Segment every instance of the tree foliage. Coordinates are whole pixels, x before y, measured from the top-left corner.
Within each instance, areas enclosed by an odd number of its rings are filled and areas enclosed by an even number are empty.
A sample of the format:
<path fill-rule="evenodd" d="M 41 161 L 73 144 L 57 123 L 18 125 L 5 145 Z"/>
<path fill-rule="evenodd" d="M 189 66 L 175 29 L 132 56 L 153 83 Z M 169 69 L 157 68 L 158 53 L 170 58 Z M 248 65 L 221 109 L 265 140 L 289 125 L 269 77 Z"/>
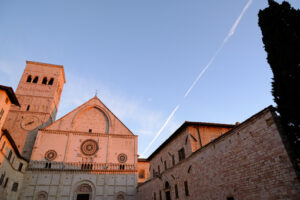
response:
<path fill-rule="evenodd" d="M 269 7 L 259 11 L 259 25 L 261 29 L 263 37 L 262 39 L 265 46 L 265 50 L 267 53 L 267 59 L 273 72 L 272 93 L 275 101 L 277 105 L 276 109 L 279 114 L 279 118 L 287 138 L 291 146 L 294 156 L 293 162 L 299 167 L 300 155 L 300 76 L 300 10 L 297 10 L 291 7 L 289 3 L 284 1 L 281 5 L 273 0 L 269 0 Z"/>

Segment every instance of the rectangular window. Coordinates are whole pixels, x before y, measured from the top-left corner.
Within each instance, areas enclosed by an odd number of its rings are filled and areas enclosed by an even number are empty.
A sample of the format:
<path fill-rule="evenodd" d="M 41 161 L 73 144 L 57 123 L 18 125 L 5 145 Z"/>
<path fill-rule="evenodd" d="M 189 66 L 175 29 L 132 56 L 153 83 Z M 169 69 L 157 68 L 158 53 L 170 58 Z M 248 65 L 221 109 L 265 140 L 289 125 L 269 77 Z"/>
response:
<path fill-rule="evenodd" d="M 162 200 L 162 194 L 160 189 L 159 194 L 159 199 Z"/>
<path fill-rule="evenodd" d="M 185 191 L 185 195 L 188 196 L 189 196 L 188 182 L 186 180 L 184 183 Z"/>
<path fill-rule="evenodd" d="M 23 163 L 19 163 L 18 171 L 22 171 Z"/>
<path fill-rule="evenodd" d="M 10 162 L 10 160 L 12 156 L 12 151 L 10 150 L 7 158 Z"/>
<path fill-rule="evenodd" d="M 15 191 L 15 193 L 18 189 L 18 183 L 14 182 L 12 188 L 11 192 L 12 191 Z"/>
<path fill-rule="evenodd" d="M 2 152 L 5 146 L 6 143 L 5 140 L 1 148 L 1 150 Z"/>
<path fill-rule="evenodd" d="M 167 169 L 167 163 L 168 162 L 164 161 L 164 167 L 166 171 Z"/>
<path fill-rule="evenodd" d="M 227 197 L 227 200 L 234 200 L 234 197 Z"/>
<path fill-rule="evenodd" d="M 8 182 L 8 178 L 6 178 L 5 182 L 3 187 L 6 188 Z"/>
<path fill-rule="evenodd" d="M 156 193 L 154 191 L 154 200 L 156 200 Z"/>
<path fill-rule="evenodd" d="M 176 156 L 172 155 L 172 164 L 174 167 L 175 163 L 175 157 Z"/>
<path fill-rule="evenodd" d="M 185 160 L 185 153 L 184 148 L 183 148 L 179 150 L 178 153 L 179 161 L 183 160 L 184 158 Z"/>
<path fill-rule="evenodd" d="M 1 120 L 4 113 L 4 109 L 2 107 L 0 114 L 0 120 Z"/>
<path fill-rule="evenodd" d="M 175 196 L 177 200 L 179 198 L 178 191 L 178 187 L 176 183 L 175 186 Z"/>

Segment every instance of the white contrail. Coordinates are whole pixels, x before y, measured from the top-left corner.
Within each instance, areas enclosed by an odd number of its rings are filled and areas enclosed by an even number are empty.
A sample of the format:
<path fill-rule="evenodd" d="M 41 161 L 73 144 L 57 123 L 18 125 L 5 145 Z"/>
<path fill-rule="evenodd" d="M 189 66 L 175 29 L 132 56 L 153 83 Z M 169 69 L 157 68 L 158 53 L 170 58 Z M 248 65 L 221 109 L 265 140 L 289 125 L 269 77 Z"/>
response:
<path fill-rule="evenodd" d="M 235 32 L 236 29 L 245 13 L 254 0 L 249 0 L 236 20 L 231 28 L 229 32 L 218 49 L 214 54 L 208 63 L 201 71 L 192 84 L 186 92 L 183 98 L 186 98 L 192 90 L 194 86 L 195 86 L 206 71 L 211 65 L 214 61 L 219 52 L 220 52 L 229 39 L 230 39 Z M 180 106 L 180 104 L 178 104 L 169 116 L 166 121 L 157 133 L 150 143 L 146 148 L 142 154 L 142 156 L 143 158 L 146 152 L 147 152 L 154 142 L 159 136 L 178 109 Z"/>
<path fill-rule="evenodd" d="M 227 42 L 229 38 L 233 35 L 240 21 L 247 10 L 251 4 L 252 4 L 253 0 L 249 0 L 246 5 L 243 9 L 241 13 L 230 30 L 228 34 L 224 40 L 225 44 Z"/>
<path fill-rule="evenodd" d="M 187 91 L 184 96 L 184 98 L 186 98 L 193 88 L 195 86 L 202 76 L 210 66 L 213 62 L 220 51 L 221 51 L 225 44 L 232 36 L 234 34 L 237 27 L 240 21 L 247 10 L 249 6 L 250 6 L 253 1 L 254 0 L 249 0 L 243 9 L 241 13 L 238 17 L 236 21 L 234 23 L 229 32 L 218 49 L 214 54 L 212 58 L 211 58 L 209 62 L 201 71 L 190 87 Z"/>
<path fill-rule="evenodd" d="M 179 108 L 181 106 L 179 105 L 178 104 L 169 116 L 163 125 L 152 140 L 146 148 L 142 154 L 142 158 L 146 152 L 147 152 L 154 142 L 159 136 L 166 126 L 170 120 Z"/>

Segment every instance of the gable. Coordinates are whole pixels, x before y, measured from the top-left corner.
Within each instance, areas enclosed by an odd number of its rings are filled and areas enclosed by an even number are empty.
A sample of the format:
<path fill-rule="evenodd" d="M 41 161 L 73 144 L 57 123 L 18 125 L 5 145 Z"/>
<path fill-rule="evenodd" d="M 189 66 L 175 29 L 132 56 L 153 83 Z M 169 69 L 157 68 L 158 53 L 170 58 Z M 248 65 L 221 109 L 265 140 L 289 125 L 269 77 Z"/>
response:
<path fill-rule="evenodd" d="M 85 132 L 113 134 L 129 135 L 133 135 L 133 133 L 113 114 L 96 96 L 56 121 L 45 128 L 45 130 L 69 131 L 76 132 Z"/>

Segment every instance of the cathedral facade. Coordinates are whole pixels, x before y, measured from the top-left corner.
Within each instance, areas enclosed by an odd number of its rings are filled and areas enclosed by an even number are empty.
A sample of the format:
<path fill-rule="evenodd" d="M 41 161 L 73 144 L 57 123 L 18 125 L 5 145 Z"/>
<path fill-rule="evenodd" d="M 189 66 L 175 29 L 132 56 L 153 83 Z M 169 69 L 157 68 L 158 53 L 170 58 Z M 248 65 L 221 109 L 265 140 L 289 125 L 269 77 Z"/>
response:
<path fill-rule="evenodd" d="M 100 199 L 136 199 L 137 175 L 137 136 L 132 133 L 96 96 L 56 121 L 55 118 L 65 80 L 63 66 L 28 61 L 17 89 L 16 94 L 20 103 L 21 107 L 13 106 L 9 112 L 4 127 L 11 135 L 18 149 L 29 162 L 27 169 L 24 175 L 20 198 L 44 200 L 59 199 L 89 200 Z"/>

